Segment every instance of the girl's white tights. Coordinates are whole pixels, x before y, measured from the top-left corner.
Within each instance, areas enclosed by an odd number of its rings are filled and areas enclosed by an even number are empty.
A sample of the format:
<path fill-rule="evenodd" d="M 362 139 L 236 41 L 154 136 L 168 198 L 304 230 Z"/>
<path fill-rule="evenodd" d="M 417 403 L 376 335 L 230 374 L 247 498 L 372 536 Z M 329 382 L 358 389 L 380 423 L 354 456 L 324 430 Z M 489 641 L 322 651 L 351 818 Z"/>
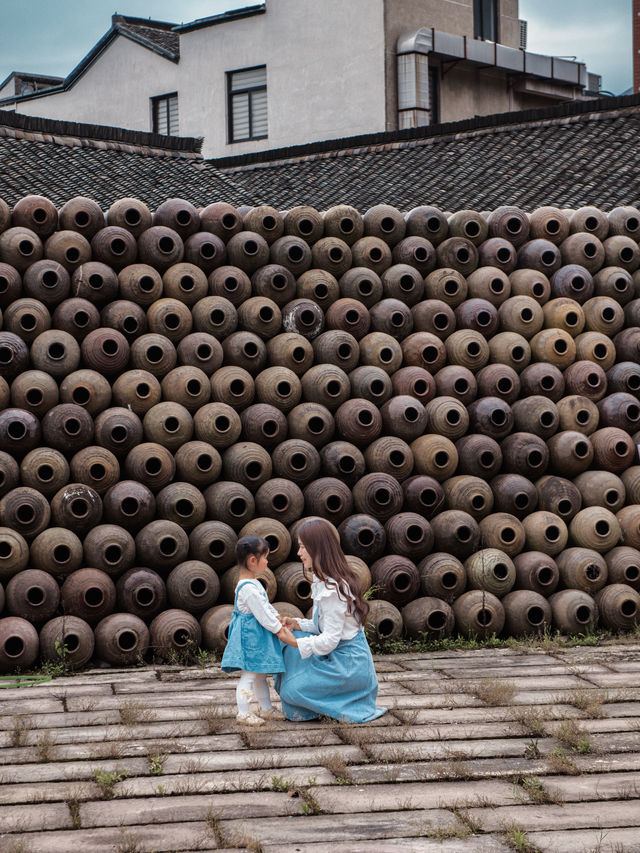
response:
<path fill-rule="evenodd" d="M 240 677 L 236 690 L 236 696 L 238 713 L 243 716 L 250 712 L 250 701 L 254 695 L 262 710 L 271 710 L 272 707 L 266 675 L 267 674 L 242 671 Z"/>

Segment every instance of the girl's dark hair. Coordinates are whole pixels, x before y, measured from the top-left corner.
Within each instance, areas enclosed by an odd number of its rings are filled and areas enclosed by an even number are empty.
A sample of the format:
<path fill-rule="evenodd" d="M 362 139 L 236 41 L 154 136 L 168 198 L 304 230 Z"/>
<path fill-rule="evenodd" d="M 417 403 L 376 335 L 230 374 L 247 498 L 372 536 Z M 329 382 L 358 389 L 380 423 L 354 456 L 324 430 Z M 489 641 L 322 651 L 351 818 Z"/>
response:
<path fill-rule="evenodd" d="M 247 560 L 250 556 L 254 556 L 258 559 L 269 551 L 269 543 L 263 538 L 255 536 L 246 536 L 239 539 L 236 545 L 235 552 L 238 565 L 242 567 L 246 565 Z"/>
<path fill-rule="evenodd" d="M 346 598 L 348 612 L 356 617 L 360 625 L 364 626 L 370 609 L 362 594 L 360 580 L 347 561 L 337 538 L 335 528 L 328 522 L 322 519 L 315 519 L 306 522 L 299 528 L 298 537 L 312 559 L 314 574 L 329 586 L 336 588 L 341 598 Z M 348 588 L 353 598 L 345 594 L 344 585 Z"/>

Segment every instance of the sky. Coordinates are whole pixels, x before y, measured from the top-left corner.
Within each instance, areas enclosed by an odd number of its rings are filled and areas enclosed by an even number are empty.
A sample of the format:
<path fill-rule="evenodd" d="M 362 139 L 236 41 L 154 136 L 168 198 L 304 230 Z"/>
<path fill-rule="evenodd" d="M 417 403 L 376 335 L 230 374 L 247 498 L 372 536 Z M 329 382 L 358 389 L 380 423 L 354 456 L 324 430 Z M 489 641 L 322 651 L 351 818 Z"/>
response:
<path fill-rule="evenodd" d="M 134 16 L 179 22 L 188 21 L 251 4 L 257 0 L 168 0 L 20 0 L 0 0 L 0 82 L 13 70 L 61 76 L 66 76 L 109 28 L 113 12 Z M 588 70 L 602 75 L 602 88 L 618 95 L 632 85 L 632 47 L 631 42 L 632 0 L 520 0 L 519 8 L 520 18 L 528 20 L 528 49 L 533 52 L 572 57 L 587 63 Z"/>

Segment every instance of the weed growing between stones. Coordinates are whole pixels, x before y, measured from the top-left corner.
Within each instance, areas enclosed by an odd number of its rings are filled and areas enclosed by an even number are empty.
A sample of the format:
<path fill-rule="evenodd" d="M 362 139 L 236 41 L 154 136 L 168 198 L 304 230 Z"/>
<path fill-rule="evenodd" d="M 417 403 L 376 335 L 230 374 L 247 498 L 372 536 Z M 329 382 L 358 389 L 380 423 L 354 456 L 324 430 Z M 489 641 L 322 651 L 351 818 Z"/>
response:
<path fill-rule="evenodd" d="M 121 723 L 126 726 L 133 726 L 137 724 L 152 722 L 155 718 L 155 714 L 149 707 L 142 702 L 131 700 L 126 700 L 119 709 Z"/>
<path fill-rule="evenodd" d="M 535 777 L 516 777 L 515 782 L 522 790 L 522 792 L 517 792 L 518 798 L 523 802 L 537 804 L 554 804 L 559 805 L 564 802 L 563 798 L 558 794 L 553 795 L 545 788 L 541 780 Z"/>
<path fill-rule="evenodd" d="M 507 846 L 518 853 L 541 853 L 528 839 L 526 831 L 522 827 L 515 824 L 505 824 L 502 829 L 501 835 Z"/>
<path fill-rule="evenodd" d="M 50 731 L 46 730 L 38 739 L 35 745 L 37 758 L 41 762 L 46 762 L 51 760 L 51 748 L 55 745 L 55 741 Z"/>
<path fill-rule="evenodd" d="M 93 769 L 93 778 L 100 790 L 103 799 L 113 799 L 115 795 L 114 790 L 115 785 L 122 781 L 130 775 L 126 769 L 110 771 L 105 771 L 98 769 Z"/>
<path fill-rule="evenodd" d="M 24 715 L 16 715 L 12 721 L 12 726 L 10 730 L 11 745 L 15 747 L 20 747 L 25 745 L 27 740 L 27 736 L 33 725 L 33 721 L 31 717 Z"/>
<path fill-rule="evenodd" d="M 483 679 L 466 685 L 464 692 L 468 692 L 486 705 L 494 707 L 510 705 L 517 691 L 514 685 L 508 682 L 497 679 Z"/>
<path fill-rule="evenodd" d="M 158 776 L 163 774 L 163 763 L 166 758 L 166 755 L 156 754 L 149 757 L 149 770 L 150 774 Z"/>
<path fill-rule="evenodd" d="M 339 785 L 350 785 L 354 784 L 347 765 L 339 753 L 336 752 L 331 755 L 323 762 L 326 769 L 329 770 L 336 779 Z"/>
<path fill-rule="evenodd" d="M 557 740 L 565 747 L 576 753 L 583 754 L 589 754 L 592 750 L 592 745 L 587 731 L 574 719 L 569 719 L 561 722 L 555 730 L 554 735 Z"/>
<path fill-rule="evenodd" d="M 520 725 L 524 733 L 536 738 L 543 737 L 545 734 L 544 723 L 537 708 L 523 706 L 516 709 L 514 715 L 515 722 Z"/>
<path fill-rule="evenodd" d="M 561 747 L 555 747 L 552 751 L 546 758 L 550 769 L 554 772 L 565 775 L 581 775 L 581 772 L 574 762 L 569 757 L 565 749 Z"/>
<path fill-rule="evenodd" d="M 586 689 L 577 689 L 563 698 L 563 702 L 576 708 L 582 712 L 586 717 L 594 719 L 603 717 L 603 706 L 608 700 L 608 692 L 603 690 Z"/>

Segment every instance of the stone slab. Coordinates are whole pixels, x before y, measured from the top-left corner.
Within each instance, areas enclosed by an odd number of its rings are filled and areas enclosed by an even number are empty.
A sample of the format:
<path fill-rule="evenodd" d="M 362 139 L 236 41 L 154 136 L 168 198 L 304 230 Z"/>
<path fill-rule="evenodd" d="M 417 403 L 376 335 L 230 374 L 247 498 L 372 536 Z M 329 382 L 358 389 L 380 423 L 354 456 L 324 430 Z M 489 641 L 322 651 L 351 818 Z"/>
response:
<path fill-rule="evenodd" d="M 69 829 L 73 826 L 70 812 L 67 804 L 48 804 L 39 803 L 26 805 L 17 805 L 0 810 L 0 838 L 2 833 L 30 833 L 55 829 Z"/>
<path fill-rule="evenodd" d="M 284 793 L 263 791 L 254 793 L 246 792 L 206 795 L 165 796 L 152 798 L 119 799 L 79 804 L 80 821 L 83 828 L 92 828 L 110 826 L 128 826 L 138 824 L 142 813 L 146 821 L 156 824 L 162 823 L 166 824 L 207 820 L 207 814 L 211 812 L 219 819 L 231 818 L 238 819 L 296 815 L 302 814 L 301 807 L 302 800 Z"/>
<path fill-rule="evenodd" d="M 349 786 L 313 787 L 312 793 L 323 812 L 339 814 L 375 811 L 466 807 L 488 801 L 495 805 L 511 804 L 517 802 L 513 784 L 500 781 L 475 782 L 385 783 L 369 786 Z"/>
<path fill-rule="evenodd" d="M 431 838 L 402 838 L 368 841 L 350 842 L 347 853 L 511 853 L 511 848 L 505 845 L 500 838 L 490 835 L 483 835 L 470 838 L 435 839 Z M 300 843 L 295 845 L 295 853 L 327 853 L 327 845 L 323 842 L 317 843 Z M 283 853 L 282 847 L 278 844 L 272 845 L 262 845 L 262 853 Z"/>
<path fill-rule="evenodd" d="M 5 765 L 0 770 L 0 784 L 5 782 L 18 783 L 42 783 L 50 781 L 81 781 L 93 779 L 93 770 L 99 770 L 105 772 L 124 769 L 131 775 L 145 775 L 148 771 L 148 759 L 127 758 L 120 760 L 112 759 L 75 762 L 47 762 L 32 764 Z"/>
<path fill-rule="evenodd" d="M 640 671 L 636 672 L 618 672 L 602 673 L 591 671 L 587 677 L 591 682 L 600 687 L 631 688 L 636 688 L 640 687 Z"/>
<path fill-rule="evenodd" d="M 640 833 L 637 828 L 624 828 L 610 827 L 603 830 L 598 829 L 543 832 L 533 832 L 528 834 L 528 840 L 543 853 L 573 853 L 585 851 L 592 853 L 640 853 Z"/>
<path fill-rule="evenodd" d="M 162 765 L 165 773 L 187 773 L 194 772 L 255 769 L 268 770 L 270 774 L 278 773 L 279 768 L 294 766 L 323 764 L 337 754 L 347 763 L 356 763 L 366 761 L 366 757 L 357 746 L 342 745 L 338 747 L 333 746 L 280 749 L 271 751 L 251 750 L 213 754 L 208 752 L 185 755 L 168 755 Z"/>
<path fill-rule="evenodd" d="M 222 850 L 216 844 L 210 827 L 204 822 L 196 822 L 168 825 L 140 825 L 133 827 L 113 827 L 97 829 L 33 833 L 24 839 L 25 853 L 68 853 L 72 851 L 82 851 L 82 853 L 107 853 L 107 851 L 134 850 L 138 853 L 168 853 L 188 851 Z M 233 850 L 239 852 L 247 848 L 228 848 L 222 848 L 228 853 Z M 21 843 L 24 837 L 20 836 Z"/>
<path fill-rule="evenodd" d="M 573 777 L 561 776 L 546 776 L 542 781 L 544 789 L 548 791 L 553 795 L 558 795 L 567 802 L 575 802 L 583 800 L 625 799 L 629 796 L 640 798 L 640 776 L 636 771 L 605 774 L 596 773 L 589 775 Z"/>
<path fill-rule="evenodd" d="M 202 773 L 192 772 L 185 774 L 164 774 L 160 777 L 137 777 L 125 779 L 114 787 L 114 793 L 119 797 L 140 797 L 161 796 L 177 794 L 214 793 L 261 790 L 271 790 L 275 784 L 287 783 L 304 787 L 314 785 L 330 785 L 336 783 L 335 776 L 322 766 L 305 766 L 303 767 L 288 767 L 280 769 L 250 770 Z"/>
<path fill-rule="evenodd" d="M 258 820 L 221 820 L 222 831 L 229 837 L 233 838 L 235 833 L 243 833 L 263 844 L 280 845 L 282 851 L 293 851 L 301 843 L 322 842 L 326 845 L 338 841 L 344 850 L 350 850 L 345 844 L 349 845 L 354 841 L 374 839 L 413 837 L 426 834 L 440 827 L 463 829 L 462 825 L 451 812 L 440 809 L 419 811 L 393 811 L 348 815 L 342 815 L 338 822 L 333 815 L 311 815 L 283 820 L 279 818 L 269 818 Z"/>
<path fill-rule="evenodd" d="M 562 805 L 535 805 L 501 806 L 494 809 L 480 808 L 471 808 L 466 811 L 474 820 L 478 821 L 485 831 L 498 831 L 506 825 L 513 824 L 526 827 L 527 833 L 539 830 L 558 830 L 631 826 L 637 827 L 640 819 L 640 799 L 620 801 L 608 801 L 600 806 L 591 802 L 582 802 L 574 803 L 569 807 Z"/>
<path fill-rule="evenodd" d="M 100 798 L 101 794 L 99 788 L 92 782 L 49 782 L 44 783 L 12 784 L 5 783 L 0 784 L 0 806 L 17 804 L 53 802 L 65 802 L 69 800 L 83 801 Z"/>
<path fill-rule="evenodd" d="M 381 744 L 367 744 L 367 750 L 376 761 L 419 761 L 428 758 L 432 760 L 445 761 L 455 758 L 508 757 L 523 756 L 531 738 L 491 738 L 493 739 L 459 740 L 446 744 L 436 741 L 402 743 L 396 742 Z M 550 752 L 556 744 L 550 739 L 539 739 L 538 746 L 541 752 Z"/>

